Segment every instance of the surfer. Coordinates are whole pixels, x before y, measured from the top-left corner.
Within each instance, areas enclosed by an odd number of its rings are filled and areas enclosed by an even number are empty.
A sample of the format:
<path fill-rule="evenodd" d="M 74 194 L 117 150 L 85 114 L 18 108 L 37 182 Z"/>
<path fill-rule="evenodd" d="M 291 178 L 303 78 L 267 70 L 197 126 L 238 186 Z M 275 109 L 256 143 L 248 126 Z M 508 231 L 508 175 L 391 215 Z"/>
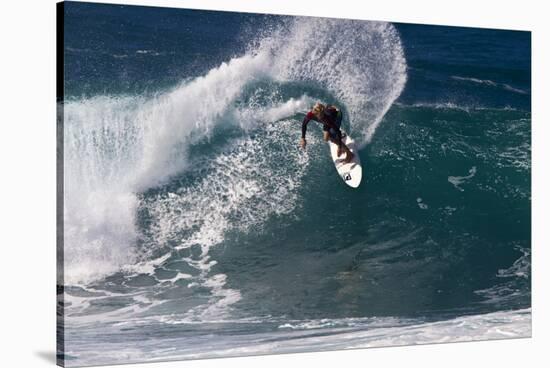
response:
<path fill-rule="evenodd" d="M 338 146 L 338 153 L 337 151 L 338 158 L 342 153 L 342 151 L 346 153 L 346 157 L 344 162 L 348 163 L 352 160 L 354 155 L 346 145 L 342 142 L 342 133 L 340 129 L 342 118 L 342 112 L 335 107 L 330 105 L 326 106 L 318 102 L 313 106 L 312 110 L 307 113 L 302 122 L 302 136 L 300 142 L 301 147 L 305 148 L 307 143 L 305 138 L 306 134 L 307 126 L 310 120 L 314 120 L 322 124 L 323 124 L 323 138 L 327 143 L 329 140 Z"/>

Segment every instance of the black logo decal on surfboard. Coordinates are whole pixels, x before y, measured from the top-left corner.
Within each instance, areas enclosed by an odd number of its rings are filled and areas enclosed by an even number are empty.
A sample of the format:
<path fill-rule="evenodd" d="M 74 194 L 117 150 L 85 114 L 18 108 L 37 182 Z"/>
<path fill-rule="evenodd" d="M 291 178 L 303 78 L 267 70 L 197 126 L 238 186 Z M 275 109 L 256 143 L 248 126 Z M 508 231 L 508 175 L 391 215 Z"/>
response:
<path fill-rule="evenodd" d="M 349 173 L 345 173 L 343 176 L 344 181 L 348 181 L 352 179 L 351 176 L 351 174 Z"/>

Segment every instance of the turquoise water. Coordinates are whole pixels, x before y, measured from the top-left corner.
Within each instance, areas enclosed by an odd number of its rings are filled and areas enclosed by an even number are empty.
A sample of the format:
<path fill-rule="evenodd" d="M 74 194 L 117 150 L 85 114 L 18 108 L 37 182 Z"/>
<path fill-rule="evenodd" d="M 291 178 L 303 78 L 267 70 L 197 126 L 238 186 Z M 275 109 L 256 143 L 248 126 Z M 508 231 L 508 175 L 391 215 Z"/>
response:
<path fill-rule="evenodd" d="M 59 356 L 70 366 L 457 341 L 530 336 L 531 180 L 530 33 L 520 32 L 182 10 L 73 3 L 65 4 L 64 195 L 64 275 L 59 307 L 64 317 L 64 346 Z M 320 100 L 343 108 L 345 129 L 359 142 L 364 181 L 356 191 L 346 186 L 336 174 L 319 126 L 309 125 L 307 151 L 299 149 L 301 118 L 313 103 Z"/>

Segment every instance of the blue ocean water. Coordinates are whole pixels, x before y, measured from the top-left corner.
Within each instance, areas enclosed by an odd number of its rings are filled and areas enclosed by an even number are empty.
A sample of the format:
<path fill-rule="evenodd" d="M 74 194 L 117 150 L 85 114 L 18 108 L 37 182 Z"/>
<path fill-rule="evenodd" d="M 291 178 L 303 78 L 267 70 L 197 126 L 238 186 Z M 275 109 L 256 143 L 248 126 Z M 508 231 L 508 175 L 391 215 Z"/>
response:
<path fill-rule="evenodd" d="M 531 45 L 529 32 L 450 27 L 65 2 L 64 17 L 64 281 L 60 294 L 64 347 L 60 354 L 67 366 L 257 354 L 521 337 L 531 336 L 531 178 Z M 301 119 L 316 100 L 337 105 L 344 111 L 344 128 L 360 143 L 364 177 L 359 189 L 348 188 L 336 174 L 318 126 L 309 124 L 307 150 L 300 150 Z"/>

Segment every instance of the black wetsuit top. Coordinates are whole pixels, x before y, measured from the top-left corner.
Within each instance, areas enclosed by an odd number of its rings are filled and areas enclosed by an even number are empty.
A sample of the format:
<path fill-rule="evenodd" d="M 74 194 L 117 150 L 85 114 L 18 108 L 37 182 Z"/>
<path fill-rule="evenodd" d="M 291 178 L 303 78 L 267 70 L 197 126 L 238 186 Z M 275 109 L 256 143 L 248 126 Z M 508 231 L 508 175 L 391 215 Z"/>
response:
<path fill-rule="evenodd" d="M 312 111 L 308 112 L 304 118 L 302 124 L 302 138 L 306 139 L 305 138 L 307 129 L 307 125 L 311 119 L 323 124 L 323 130 L 331 133 L 335 133 L 339 136 L 341 136 L 340 127 L 342 117 L 340 112 L 333 106 L 328 106 L 322 114 L 321 120 L 317 118 Z"/>

